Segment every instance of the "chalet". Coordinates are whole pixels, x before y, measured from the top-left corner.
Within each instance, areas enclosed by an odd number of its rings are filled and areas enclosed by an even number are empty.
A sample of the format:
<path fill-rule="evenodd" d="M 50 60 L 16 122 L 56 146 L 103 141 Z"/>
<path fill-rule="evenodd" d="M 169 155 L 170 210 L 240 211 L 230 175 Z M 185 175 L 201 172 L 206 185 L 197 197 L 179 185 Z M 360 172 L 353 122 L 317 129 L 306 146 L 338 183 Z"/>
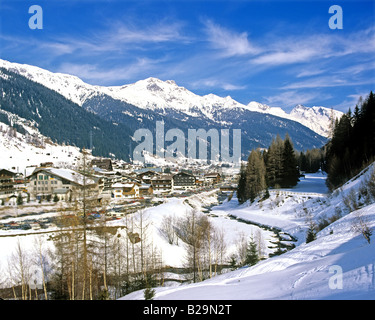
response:
<path fill-rule="evenodd" d="M 196 177 L 191 174 L 184 172 L 179 172 L 173 176 L 173 184 L 175 189 L 180 189 L 184 190 L 191 189 L 196 187 Z"/>
<path fill-rule="evenodd" d="M 204 183 L 207 185 L 213 185 L 219 183 L 221 179 L 221 175 L 220 174 L 215 172 L 216 173 L 209 173 L 204 175 Z"/>
<path fill-rule="evenodd" d="M 1 169 L 0 172 L 0 200 L 4 200 L 8 198 L 15 193 L 16 190 L 15 185 L 15 181 L 16 173 L 13 172 L 5 169 Z"/>
<path fill-rule="evenodd" d="M 139 188 L 139 193 L 140 197 L 148 197 L 153 195 L 153 188 L 151 184 L 142 184 Z"/>
<path fill-rule="evenodd" d="M 81 199 L 85 190 L 85 197 L 91 197 L 99 195 L 101 193 L 100 182 L 98 179 L 86 176 L 70 169 L 46 168 L 37 168 L 29 177 L 28 175 L 29 181 L 27 188 L 31 196 L 36 199 L 44 198 L 50 195 L 60 195 L 64 194 L 65 201 L 69 197 L 70 200 Z M 64 192 L 60 189 L 70 190 L 70 192 Z"/>
<path fill-rule="evenodd" d="M 112 187 L 113 193 L 113 197 L 116 199 L 132 199 L 139 198 L 140 194 L 139 189 L 139 184 L 135 183 L 125 183 L 127 184 L 119 183 L 115 183 Z"/>
<path fill-rule="evenodd" d="M 173 181 L 173 175 L 171 174 L 159 174 L 161 175 L 156 175 L 151 179 L 151 183 L 153 190 L 154 193 L 168 193 L 173 191 L 173 186 L 174 188 Z"/>
<path fill-rule="evenodd" d="M 204 185 L 204 179 L 202 178 L 196 178 L 195 184 L 197 188 L 203 187 Z"/>
<path fill-rule="evenodd" d="M 147 170 L 137 174 L 137 179 L 144 183 L 145 184 L 151 184 L 151 179 L 156 176 L 160 174 L 159 173 L 155 171 L 151 170 Z"/>
<path fill-rule="evenodd" d="M 112 159 L 94 159 L 91 161 L 91 165 L 94 167 L 96 167 L 109 171 L 113 171 Z"/>

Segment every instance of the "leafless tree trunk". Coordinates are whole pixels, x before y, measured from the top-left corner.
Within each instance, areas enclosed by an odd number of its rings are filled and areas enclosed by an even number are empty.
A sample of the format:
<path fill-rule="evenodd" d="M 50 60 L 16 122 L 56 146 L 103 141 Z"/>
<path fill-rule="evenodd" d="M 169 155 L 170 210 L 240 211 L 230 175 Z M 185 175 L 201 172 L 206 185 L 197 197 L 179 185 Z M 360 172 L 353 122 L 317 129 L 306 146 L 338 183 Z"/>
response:
<path fill-rule="evenodd" d="M 16 285 L 21 285 L 21 300 L 27 300 L 28 296 L 28 282 L 30 278 L 29 272 L 30 266 L 30 260 L 23 248 L 18 238 L 15 252 L 11 256 L 8 262 L 9 273 L 10 277 Z"/>
<path fill-rule="evenodd" d="M 45 300 L 48 300 L 48 297 L 46 283 L 46 272 L 45 268 L 46 260 L 46 256 L 43 249 L 43 244 L 42 237 L 40 236 L 35 239 L 36 262 L 35 260 L 35 262 L 40 268 L 41 273 L 42 277 L 42 282 L 44 293 Z"/>

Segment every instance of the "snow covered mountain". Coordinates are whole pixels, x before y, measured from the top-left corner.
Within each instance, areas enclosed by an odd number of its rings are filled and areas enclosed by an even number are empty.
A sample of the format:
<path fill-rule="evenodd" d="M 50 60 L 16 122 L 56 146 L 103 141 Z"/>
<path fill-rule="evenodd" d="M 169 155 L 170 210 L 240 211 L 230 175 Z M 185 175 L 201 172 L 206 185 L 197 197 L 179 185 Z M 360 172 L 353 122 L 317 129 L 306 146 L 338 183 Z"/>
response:
<path fill-rule="evenodd" d="M 285 112 L 283 109 L 276 107 L 270 107 L 267 105 L 252 101 L 247 106 L 250 110 L 270 114 L 284 118 L 296 121 L 304 125 L 322 136 L 329 137 L 330 131 L 330 124 L 333 119 L 340 119 L 344 112 L 320 106 L 306 107 L 300 104 L 294 107 L 290 113 Z"/>
<path fill-rule="evenodd" d="M 256 102 L 250 102 L 247 106 L 236 101 L 229 96 L 225 97 L 220 97 L 213 94 L 202 96 L 197 95 L 183 87 L 179 86 L 172 80 L 163 81 L 152 77 L 129 84 L 121 86 L 112 86 L 108 87 L 91 85 L 74 76 L 60 73 L 55 73 L 33 66 L 13 63 L 0 59 L 0 66 L 24 76 L 47 87 L 59 93 L 65 97 L 81 106 L 91 98 L 98 96 L 106 95 L 116 100 L 125 102 L 146 110 L 159 111 L 171 110 L 184 113 L 189 116 L 196 117 L 200 117 L 203 115 L 207 118 L 220 124 L 224 120 L 218 120 L 215 115 L 218 111 L 234 109 L 265 113 L 293 121 L 297 121 L 322 136 L 328 137 L 330 120 L 332 114 L 336 117 L 340 117 L 342 112 L 337 111 L 322 107 L 315 107 L 309 108 L 299 105 L 294 108 L 289 114 L 280 108 L 272 108 L 266 105 Z"/>
<path fill-rule="evenodd" d="M 0 59 L 0 92 L 0 108 L 27 119 L 36 121 L 41 134 L 51 138 L 56 142 L 90 148 L 89 141 L 92 137 L 94 156 L 106 156 L 110 154 L 127 162 L 137 144 L 131 139 L 137 129 L 146 129 L 155 134 L 157 121 L 164 121 L 166 133 L 171 129 L 179 129 L 185 134 L 186 142 L 189 129 L 201 129 L 207 132 L 212 129 L 220 133 L 223 128 L 230 132 L 235 129 L 241 130 L 241 158 L 246 159 L 250 150 L 258 147 L 267 148 L 276 135 L 284 136 L 288 133 L 298 151 L 321 147 L 327 142 L 326 138 L 298 122 L 268 113 L 264 113 L 252 110 L 229 97 L 222 98 L 212 94 L 201 97 L 179 86 L 172 81 L 162 81 L 153 77 L 129 85 L 117 87 L 108 87 L 92 86 L 73 76 L 50 72 L 36 67 L 12 63 Z M 185 156 L 189 147 L 185 142 Z"/>

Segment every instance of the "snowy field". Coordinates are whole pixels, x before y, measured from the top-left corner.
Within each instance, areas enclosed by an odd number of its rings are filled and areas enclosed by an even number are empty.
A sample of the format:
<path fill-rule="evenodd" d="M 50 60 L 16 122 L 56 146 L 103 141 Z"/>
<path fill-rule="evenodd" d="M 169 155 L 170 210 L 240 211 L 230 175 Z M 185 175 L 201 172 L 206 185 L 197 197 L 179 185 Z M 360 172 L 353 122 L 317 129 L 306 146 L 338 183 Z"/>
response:
<path fill-rule="evenodd" d="M 246 204 L 239 206 L 233 201 L 224 204 L 215 210 L 223 212 L 229 211 L 234 215 L 247 219 L 277 226 L 298 237 L 299 245 L 294 249 L 281 255 L 264 260 L 252 267 L 245 267 L 213 278 L 199 283 L 170 288 L 157 288 L 154 299 L 171 300 L 214 300 L 229 299 L 234 300 L 259 299 L 375 299 L 375 247 L 373 237 L 369 244 L 362 235 L 353 231 L 353 226 L 360 216 L 372 231 L 375 227 L 375 204 L 369 205 L 350 213 L 346 212 L 343 203 L 343 197 L 350 192 L 356 193 L 364 180 L 371 172 L 373 165 L 370 170 L 349 182 L 338 191 L 324 197 L 297 195 L 293 189 L 291 193 L 286 192 L 276 198 L 276 193 L 263 203 L 261 209 L 258 202 L 250 206 Z M 306 216 L 315 219 L 332 216 L 340 209 L 342 217 L 318 233 L 316 240 L 306 244 L 304 236 L 307 226 Z M 319 173 L 314 175 L 307 175 L 301 184 L 309 187 L 304 190 L 300 185 L 295 189 L 302 193 L 306 191 L 322 194 L 326 192 L 323 175 Z M 123 299 L 143 299 L 143 290 L 126 295 Z"/>

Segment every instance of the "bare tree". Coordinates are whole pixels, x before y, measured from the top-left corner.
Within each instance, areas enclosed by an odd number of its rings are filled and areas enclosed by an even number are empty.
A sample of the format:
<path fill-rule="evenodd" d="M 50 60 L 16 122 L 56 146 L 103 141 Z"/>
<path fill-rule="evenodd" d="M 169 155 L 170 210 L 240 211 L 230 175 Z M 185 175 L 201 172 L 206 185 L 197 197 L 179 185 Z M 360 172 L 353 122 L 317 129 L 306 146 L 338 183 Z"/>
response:
<path fill-rule="evenodd" d="M 180 220 L 176 229 L 178 236 L 186 245 L 186 259 L 185 257 L 186 266 L 192 271 L 193 277 L 192 281 L 197 282 L 198 278 L 201 281 L 208 276 L 212 276 L 212 270 L 213 252 L 212 252 L 214 240 L 214 229 L 206 215 L 202 214 L 195 210 L 190 211 L 192 212 L 186 212 L 185 217 Z"/>
<path fill-rule="evenodd" d="M 169 216 L 164 216 L 161 222 L 160 229 L 160 231 L 163 236 L 168 242 L 170 244 L 177 244 L 178 246 L 178 237 L 176 231 L 177 220 L 175 216 L 173 215 L 167 215 Z"/>
<path fill-rule="evenodd" d="M 242 266 L 243 265 L 245 264 L 246 258 L 246 253 L 247 249 L 248 241 L 244 233 L 242 232 L 241 232 L 236 243 L 237 243 L 236 248 L 236 253 L 238 264 Z"/>
<path fill-rule="evenodd" d="M 354 233 L 358 233 L 362 235 L 366 240 L 369 244 L 370 244 L 372 233 L 372 231 L 369 225 L 369 220 L 364 216 L 362 212 L 359 211 L 355 213 L 355 216 L 352 225 L 352 230 Z"/>
<path fill-rule="evenodd" d="M 12 282 L 13 288 L 18 286 L 21 288 L 21 300 L 27 300 L 29 296 L 31 298 L 31 294 L 29 295 L 29 291 L 30 289 L 28 285 L 30 278 L 29 272 L 31 264 L 29 257 L 23 248 L 18 238 L 15 251 L 11 255 L 8 261 L 8 270 L 9 278 Z M 14 289 L 15 298 L 17 296 Z"/>
<path fill-rule="evenodd" d="M 47 255 L 45 250 L 44 249 L 44 243 L 41 235 L 40 237 L 35 238 L 34 245 L 34 252 L 35 250 L 34 259 L 34 264 L 39 267 L 40 272 L 42 279 L 42 283 L 44 294 L 45 301 L 46 300 L 48 300 L 47 288 L 46 281 L 48 270 L 47 271 L 48 266 Z"/>

